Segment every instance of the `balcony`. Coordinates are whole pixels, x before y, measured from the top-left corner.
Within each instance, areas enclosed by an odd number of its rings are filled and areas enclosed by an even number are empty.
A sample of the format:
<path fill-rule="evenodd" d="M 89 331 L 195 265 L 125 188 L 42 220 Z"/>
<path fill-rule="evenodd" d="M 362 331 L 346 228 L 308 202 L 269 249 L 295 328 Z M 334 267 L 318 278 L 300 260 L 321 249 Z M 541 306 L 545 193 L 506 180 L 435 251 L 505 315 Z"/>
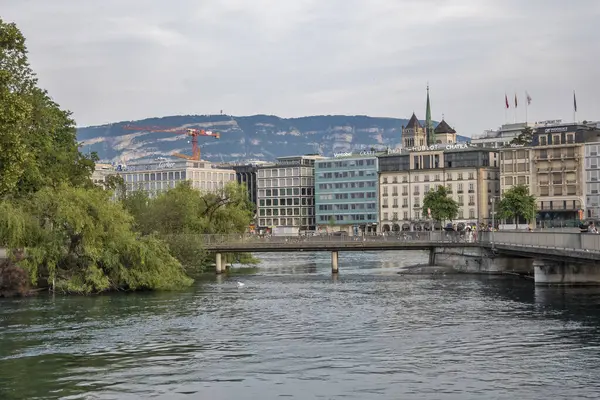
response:
<path fill-rule="evenodd" d="M 387 194 L 389 193 L 386 192 L 382 193 L 382 195 L 383 196 L 387 197 L 389 195 Z"/>
<path fill-rule="evenodd" d="M 398 192 L 393 192 L 392 195 L 393 196 L 397 197 L 398 196 Z"/>
<path fill-rule="evenodd" d="M 541 186 L 547 186 L 549 185 L 549 181 L 540 181 L 538 184 Z"/>
<path fill-rule="evenodd" d="M 416 191 L 412 194 L 416 196 L 420 195 L 420 192 L 419 191 Z"/>
<path fill-rule="evenodd" d="M 408 208 L 408 204 L 404 204 L 403 203 L 402 208 Z"/>
<path fill-rule="evenodd" d="M 382 208 L 388 208 L 388 205 L 382 205 Z"/>
<path fill-rule="evenodd" d="M 561 185 L 563 184 L 562 180 L 554 180 L 552 181 L 554 185 Z"/>
<path fill-rule="evenodd" d="M 469 206 L 473 206 L 476 204 L 473 202 L 469 202 L 468 204 Z"/>
<path fill-rule="evenodd" d="M 396 204 L 391 207 L 395 208 L 398 208 L 399 206 Z"/>
<path fill-rule="evenodd" d="M 577 184 L 577 180 L 574 180 L 570 179 L 572 180 L 567 179 L 566 182 L 568 184 Z"/>
<path fill-rule="evenodd" d="M 476 191 L 472 190 L 468 190 L 468 193 L 472 194 L 473 193 Z"/>
<path fill-rule="evenodd" d="M 464 193 L 464 191 L 462 190 L 457 190 L 457 193 L 460 194 Z"/>
<path fill-rule="evenodd" d="M 420 204 L 415 204 L 414 203 L 413 208 L 420 208 L 421 207 Z"/>
<path fill-rule="evenodd" d="M 458 206 L 462 206 L 460 207 L 464 206 L 464 203 L 463 202 L 459 202 L 458 205 Z"/>
<path fill-rule="evenodd" d="M 409 195 L 408 192 L 402 192 L 402 196 L 408 196 Z"/>

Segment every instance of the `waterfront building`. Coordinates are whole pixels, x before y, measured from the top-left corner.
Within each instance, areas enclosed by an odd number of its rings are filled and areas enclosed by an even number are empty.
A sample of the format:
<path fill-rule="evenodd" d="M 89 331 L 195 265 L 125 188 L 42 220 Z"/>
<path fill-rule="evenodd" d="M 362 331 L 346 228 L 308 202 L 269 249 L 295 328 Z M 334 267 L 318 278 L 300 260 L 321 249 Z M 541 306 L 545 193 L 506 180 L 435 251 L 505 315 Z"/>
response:
<path fill-rule="evenodd" d="M 466 144 L 437 144 L 416 149 L 389 150 L 387 155 L 379 156 L 379 208 L 381 231 L 417 230 L 427 230 L 432 228 L 432 223 L 426 209 L 423 209 L 423 200 L 426 193 L 442 185 L 446 187 L 450 196 L 459 204 L 459 213 L 455 222 L 459 226 L 469 224 L 488 223 L 491 218 L 491 199 L 500 193 L 497 150 L 472 147 Z"/>
<path fill-rule="evenodd" d="M 600 142 L 585 143 L 585 175 L 586 197 L 586 217 L 597 221 L 600 220 Z"/>
<path fill-rule="evenodd" d="M 207 192 L 213 192 L 222 189 L 227 183 L 236 181 L 236 172 L 232 169 L 221 169 L 207 161 L 203 161 L 157 158 L 156 160 L 130 164 L 129 165 L 121 164 L 116 166 L 116 172 L 123 177 L 127 191 L 143 190 L 154 196 L 159 193 L 175 187 L 179 183 L 186 180 L 190 181 L 194 188 Z"/>
<path fill-rule="evenodd" d="M 324 159 L 324 157 L 316 155 L 281 157 L 274 163 L 261 165 L 258 168 L 257 184 L 258 190 L 257 194 L 258 230 L 271 230 L 275 233 L 290 234 L 297 234 L 302 231 L 310 231 L 315 230 L 316 223 L 315 219 L 314 196 L 314 166 L 316 161 Z"/>
<path fill-rule="evenodd" d="M 585 218 L 586 196 L 586 173 L 584 167 L 585 144 L 596 141 L 600 141 L 600 130 L 594 128 L 585 124 L 573 124 L 539 124 L 534 131 L 532 143 L 527 146 L 520 147 L 512 146 L 500 149 L 501 183 L 501 194 L 515 185 L 524 184 L 529 185 L 531 193 L 537 198 L 538 214 L 536 218 L 544 226 L 550 226 L 577 225 L 579 220 Z"/>
<path fill-rule="evenodd" d="M 321 231 L 331 230 L 336 231 L 343 231 L 350 235 L 369 234 L 377 232 L 378 218 L 378 164 L 377 153 L 373 151 L 362 151 L 358 153 L 338 153 L 332 158 L 317 161 L 315 165 L 315 199 L 316 223 Z"/>

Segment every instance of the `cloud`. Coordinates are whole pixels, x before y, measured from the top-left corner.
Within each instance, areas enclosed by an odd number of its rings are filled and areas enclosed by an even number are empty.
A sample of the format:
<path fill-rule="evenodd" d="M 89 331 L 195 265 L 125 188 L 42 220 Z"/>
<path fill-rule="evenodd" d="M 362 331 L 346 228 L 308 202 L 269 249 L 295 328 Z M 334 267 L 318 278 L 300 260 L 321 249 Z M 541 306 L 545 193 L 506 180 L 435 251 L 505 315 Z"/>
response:
<path fill-rule="evenodd" d="M 567 4 L 558 0 L 296 0 L 224 0 L 216 1 L 106 0 L 94 2 L 71 0 L 0 0 L 5 20 L 16 22 L 28 39 L 31 62 L 42 83 L 62 106 L 72 110 L 79 125 L 98 124 L 153 116 L 218 113 L 221 109 L 230 114 L 243 115 L 259 113 L 293 116 L 320 114 L 359 114 L 377 116 L 408 117 L 414 111 L 424 118 L 425 88 L 428 81 L 431 87 L 433 115 L 438 120 L 442 115 L 463 134 L 472 135 L 505 122 L 504 93 L 522 98 L 526 89 L 534 99 L 528 111 L 529 119 L 571 118 L 572 90 L 577 90 L 580 118 L 598 119 L 600 85 L 596 72 L 600 57 L 595 45 L 600 41 L 600 33 L 594 28 L 600 14 L 600 1 L 581 0 Z M 516 119 L 524 119 L 524 109 L 518 109 Z M 510 109 L 508 120 L 516 118 Z"/>

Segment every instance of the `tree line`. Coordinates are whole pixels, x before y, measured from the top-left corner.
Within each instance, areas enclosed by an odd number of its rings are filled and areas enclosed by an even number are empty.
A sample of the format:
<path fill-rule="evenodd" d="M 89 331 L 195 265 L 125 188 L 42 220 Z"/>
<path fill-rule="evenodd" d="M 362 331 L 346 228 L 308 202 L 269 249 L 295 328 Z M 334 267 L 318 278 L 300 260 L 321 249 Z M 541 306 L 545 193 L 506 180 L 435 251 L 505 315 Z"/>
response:
<path fill-rule="evenodd" d="M 108 179 L 108 188 L 96 187 L 91 179 L 97 157 L 82 154 L 76 136 L 75 122 L 69 112 L 62 109 L 38 83 L 36 76 L 29 64 L 25 39 L 16 25 L 0 20 L 0 247 L 7 249 L 8 260 L 0 264 L 0 295 L 28 294 L 33 290 L 51 289 L 59 293 L 96 293 L 108 291 L 175 289 L 190 286 L 193 276 L 207 264 L 207 255 L 203 250 L 199 234 L 244 232 L 253 218 L 253 209 L 244 187 L 233 182 L 217 192 L 203 193 L 184 183 L 154 198 L 143 192 L 120 193 L 118 200 L 111 198 L 120 183 L 118 177 Z"/>

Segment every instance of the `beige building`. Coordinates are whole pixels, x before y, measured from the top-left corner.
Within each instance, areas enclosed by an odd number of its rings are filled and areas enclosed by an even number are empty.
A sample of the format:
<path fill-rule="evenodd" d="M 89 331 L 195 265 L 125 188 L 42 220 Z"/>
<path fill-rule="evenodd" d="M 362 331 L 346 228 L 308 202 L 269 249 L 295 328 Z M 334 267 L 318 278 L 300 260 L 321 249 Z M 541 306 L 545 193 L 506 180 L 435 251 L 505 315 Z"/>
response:
<path fill-rule="evenodd" d="M 501 195 L 512 187 L 521 184 L 528 185 L 531 193 L 537 198 L 538 213 L 537 218 L 537 223 L 547 226 L 577 225 L 580 218 L 586 215 L 585 209 L 586 205 L 586 175 L 584 166 L 585 148 L 585 142 L 592 140 L 598 135 L 598 131 L 584 125 L 570 124 L 571 125 L 538 126 L 534 132 L 533 139 L 531 146 L 523 147 L 506 147 L 500 150 L 501 184 Z"/>
<path fill-rule="evenodd" d="M 94 184 L 101 187 L 106 188 L 105 183 L 108 176 L 116 174 L 115 170 L 115 166 L 111 164 L 103 163 L 96 163 L 94 171 L 91 178 Z"/>
<path fill-rule="evenodd" d="M 200 161 L 159 158 L 149 162 L 143 162 L 127 165 L 122 164 L 116 166 L 117 173 L 122 176 L 125 182 L 127 191 L 143 190 L 153 195 L 175 187 L 178 183 L 186 180 L 191 181 L 193 187 L 200 190 L 209 192 L 221 189 L 228 183 L 236 181 L 236 172 L 232 169 L 221 169 L 206 161 Z"/>
<path fill-rule="evenodd" d="M 424 125 L 423 127 L 414 113 L 413 113 L 406 127 L 402 126 L 402 141 L 404 149 L 410 149 L 416 147 L 418 148 L 427 146 L 427 134 Z M 450 127 L 443 118 L 434 130 L 435 144 L 452 144 L 456 143 L 456 131 Z"/>
<path fill-rule="evenodd" d="M 460 224 L 473 223 L 487 223 L 491 217 L 491 198 L 499 195 L 499 173 L 497 152 L 490 149 L 473 148 L 465 144 L 438 144 L 421 151 L 413 151 L 399 150 L 397 153 L 379 157 L 379 208 L 381 231 L 416 230 L 430 229 L 431 222 L 426 209 L 423 209 L 423 200 L 426 193 L 442 185 L 446 187 L 452 197 L 459 205 L 459 213 L 454 223 Z"/>

